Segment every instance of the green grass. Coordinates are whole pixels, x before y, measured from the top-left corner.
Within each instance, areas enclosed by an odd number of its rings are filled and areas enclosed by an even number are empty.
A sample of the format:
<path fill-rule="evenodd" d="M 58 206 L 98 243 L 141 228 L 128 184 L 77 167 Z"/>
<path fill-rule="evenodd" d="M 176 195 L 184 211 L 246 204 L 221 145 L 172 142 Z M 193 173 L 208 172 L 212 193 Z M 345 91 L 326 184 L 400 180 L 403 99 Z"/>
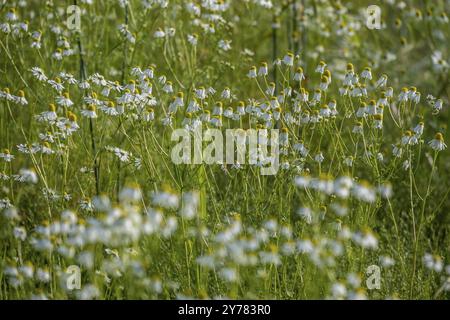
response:
<path fill-rule="evenodd" d="M 449 209 L 450 173 L 448 149 L 436 150 L 428 142 L 439 143 L 447 139 L 449 90 L 448 51 L 449 26 L 442 13 L 450 11 L 446 1 L 408 1 L 404 10 L 386 0 L 380 4 L 383 29 L 367 29 L 363 12 L 371 1 L 272 1 L 273 8 L 265 8 L 262 1 L 217 1 L 224 6 L 206 7 L 207 1 L 191 1 L 200 12 L 198 16 L 187 1 L 171 0 L 166 8 L 163 1 L 127 1 L 105 0 L 87 4 L 82 1 L 48 1 L 45 6 L 33 1 L 11 1 L 0 5 L 0 195 L 0 299 L 173 299 L 178 298 L 331 299 L 449 299 Z M 203 116 L 220 102 L 235 113 L 235 120 L 222 115 L 220 129 L 277 129 L 288 135 L 288 144 L 281 148 L 281 167 L 276 175 L 262 175 L 260 166 L 244 164 L 239 168 L 225 164 L 175 164 L 172 160 L 171 132 L 198 118 L 204 130 L 216 127 Z M 80 31 L 67 28 L 67 6 L 77 4 L 82 9 Z M 81 289 L 69 290 L 67 268 L 72 265 L 81 267 Z M 373 279 L 367 271 L 372 264 L 380 268 L 380 288 L 371 290 L 365 282 Z M 252 78 L 246 76 L 253 65 L 259 70 L 262 62 L 268 63 L 268 74 Z M 274 96 L 278 98 L 280 110 L 265 108 L 273 96 L 265 91 L 275 81 Z M 341 95 L 349 71 L 359 76 L 350 86 L 348 95 Z M 181 91 L 184 105 L 169 115 L 172 101 Z M 320 101 L 313 102 L 315 90 L 326 80 L 331 81 L 327 89 L 322 89 Z M 300 82 L 292 79 L 300 66 L 306 78 Z M 334 98 L 337 114 L 328 117 L 329 104 Z M 195 99 L 201 109 L 188 113 L 186 109 Z M 315 71 L 321 60 L 327 63 L 323 75 Z M 38 66 L 46 77 L 42 80 L 30 70 Z M 225 50 L 218 45 L 221 40 L 230 40 L 231 49 Z M 373 79 L 365 79 L 361 74 L 369 66 Z M 195 92 L 203 87 L 209 92 L 204 99 Z M 293 67 L 282 61 L 293 52 Z M 382 75 L 387 74 L 387 85 L 376 85 Z M 160 27 L 166 34 L 161 39 L 153 36 Z M 386 97 L 382 107 L 370 108 L 372 99 L 377 104 Z M 231 98 L 221 97 L 224 88 L 231 89 Z M 403 102 L 398 98 L 405 88 L 409 98 Z M 97 118 L 89 118 L 85 110 L 96 110 Z M 306 102 L 299 98 L 304 89 L 310 94 Z M 366 103 L 366 115 L 360 118 L 358 110 Z M 194 46 L 187 36 L 197 34 L 198 41 Z M 281 117 L 268 123 L 266 116 L 275 117 L 279 110 Z M 241 100 L 246 114 L 237 115 Z M 64 105 L 62 97 L 69 97 L 73 105 Z M 358 88 L 368 91 L 360 96 L 354 94 Z M 56 112 L 57 119 L 49 118 L 48 110 Z M 173 92 L 166 92 L 168 81 L 172 82 Z M 119 31 L 119 25 L 126 25 L 127 32 Z M 13 7 L 17 20 L 10 20 Z M 55 53 L 63 53 L 62 59 L 55 59 Z M 423 133 L 418 131 L 418 124 L 423 122 Z M 28 104 L 20 104 L 22 95 Z M 324 161 L 316 161 L 321 152 Z"/>

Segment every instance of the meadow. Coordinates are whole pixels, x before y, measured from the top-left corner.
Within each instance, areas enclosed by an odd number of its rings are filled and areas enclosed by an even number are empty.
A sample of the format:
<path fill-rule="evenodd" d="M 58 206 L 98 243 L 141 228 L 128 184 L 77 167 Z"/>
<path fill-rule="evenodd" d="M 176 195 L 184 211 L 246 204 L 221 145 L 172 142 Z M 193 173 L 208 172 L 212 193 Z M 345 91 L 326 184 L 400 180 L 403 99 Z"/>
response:
<path fill-rule="evenodd" d="M 449 121 L 449 0 L 366 1 L 312 0 L 0 0 L 0 299 L 422 299 L 448 299 L 450 295 L 450 156 L 447 148 Z M 253 140 L 256 149 L 230 160 L 218 149 L 207 148 L 212 139 L 198 139 L 197 130 L 220 132 L 232 129 L 241 134 L 254 130 L 264 133 Z M 185 137 L 193 148 L 173 149 Z M 210 151 L 213 161 L 200 161 Z M 277 172 L 266 172 L 277 161 Z M 277 146 L 277 153 L 260 152 Z M 250 146 L 248 135 L 242 146 Z"/>

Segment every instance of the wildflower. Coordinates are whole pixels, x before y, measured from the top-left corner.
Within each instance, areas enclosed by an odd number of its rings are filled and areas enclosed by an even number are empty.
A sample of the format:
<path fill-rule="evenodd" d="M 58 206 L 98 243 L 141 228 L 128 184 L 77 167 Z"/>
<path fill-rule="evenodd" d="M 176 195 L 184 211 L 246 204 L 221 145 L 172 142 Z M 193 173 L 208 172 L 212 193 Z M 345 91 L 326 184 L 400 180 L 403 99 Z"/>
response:
<path fill-rule="evenodd" d="M 256 78 L 257 76 L 257 71 L 256 66 L 252 66 L 249 71 L 247 75 L 250 78 Z"/>
<path fill-rule="evenodd" d="M 378 241 L 374 234 L 369 230 L 365 230 L 362 232 L 358 232 L 354 234 L 353 239 L 356 243 L 360 245 L 364 248 L 372 249 L 376 249 L 378 246 Z"/>
<path fill-rule="evenodd" d="M 371 70 L 369 67 L 366 67 L 361 74 L 361 78 L 365 79 L 370 80 L 372 79 L 372 75 Z"/>
<path fill-rule="evenodd" d="M 384 75 L 381 75 L 379 79 L 378 79 L 376 83 L 376 87 L 385 87 L 387 84 L 387 80 L 388 78 L 386 74 L 382 74 Z"/>
<path fill-rule="evenodd" d="M 419 122 L 419 123 L 415 128 L 414 126 L 413 131 L 417 136 L 421 136 L 423 134 L 424 126 L 424 122 Z"/>
<path fill-rule="evenodd" d="M 381 265 L 386 268 L 388 268 L 395 265 L 395 260 L 392 258 L 388 256 L 380 256 L 379 260 Z"/>
<path fill-rule="evenodd" d="M 275 92 L 275 90 L 276 86 L 274 82 L 270 82 L 268 85 L 267 89 L 265 91 L 266 94 L 270 96 L 274 96 Z"/>
<path fill-rule="evenodd" d="M 411 165 L 410 161 L 409 160 L 405 160 L 402 164 L 403 171 L 404 169 L 405 171 L 409 169 Z"/>
<path fill-rule="evenodd" d="M 423 262 L 427 269 L 431 270 L 435 272 L 440 273 L 443 269 L 443 262 L 441 257 L 436 255 L 433 255 L 429 253 L 426 253 L 423 258 Z"/>
<path fill-rule="evenodd" d="M 115 116 L 119 115 L 119 112 L 118 112 L 114 103 L 115 102 L 109 101 L 107 105 L 103 105 L 99 108 L 106 114 L 111 116 Z"/>
<path fill-rule="evenodd" d="M 65 107 L 70 107 L 74 104 L 71 100 L 68 92 L 64 92 L 63 95 L 57 97 L 56 101 L 58 105 Z"/>
<path fill-rule="evenodd" d="M 48 142 L 44 142 L 40 147 L 40 152 L 43 154 L 53 154 L 54 152 L 51 148 L 49 143 Z"/>
<path fill-rule="evenodd" d="M 25 98 L 25 94 L 23 90 L 19 90 L 18 95 L 18 97 L 16 97 L 16 102 L 21 105 L 27 105 L 28 103 L 27 99 Z"/>
<path fill-rule="evenodd" d="M 47 283 L 49 282 L 51 278 L 50 279 L 50 274 L 48 270 L 49 269 L 45 269 L 39 268 L 36 271 L 36 277 L 40 282 Z"/>
<path fill-rule="evenodd" d="M 349 156 L 344 159 L 344 164 L 349 167 L 352 167 L 353 166 L 353 162 L 354 160 L 352 156 Z"/>
<path fill-rule="evenodd" d="M 87 106 L 87 108 L 82 110 L 81 113 L 84 116 L 92 119 L 97 118 L 96 108 L 95 105 L 91 104 Z"/>
<path fill-rule="evenodd" d="M 12 206 L 9 199 L 5 198 L 7 199 L 0 199 L 0 209 L 6 209 L 12 207 Z"/>
<path fill-rule="evenodd" d="M 324 161 L 324 157 L 322 153 L 323 152 L 319 152 L 314 158 L 315 161 L 319 163 L 322 163 Z"/>
<path fill-rule="evenodd" d="M 90 198 L 85 197 L 85 198 L 79 201 L 79 205 L 80 209 L 85 210 L 90 212 L 94 210 L 94 207 Z"/>
<path fill-rule="evenodd" d="M 305 79 L 304 72 L 303 74 L 303 69 L 300 67 L 299 66 L 294 74 L 293 78 L 295 81 L 299 81 L 300 82 Z"/>
<path fill-rule="evenodd" d="M 294 57 L 293 53 L 289 52 L 284 56 L 284 57 L 282 61 L 285 65 L 289 66 L 293 66 L 294 58 Z"/>
<path fill-rule="evenodd" d="M 14 159 L 14 155 L 12 155 L 8 149 L 5 149 L 4 151 L 0 153 L 0 158 L 1 158 L 6 162 L 10 162 Z"/>
<path fill-rule="evenodd" d="M 240 101 L 238 104 L 237 108 L 236 109 L 237 114 L 242 116 L 243 115 L 245 114 L 245 105 L 243 101 Z"/>
<path fill-rule="evenodd" d="M 320 61 L 315 70 L 315 72 L 322 74 L 324 72 L 326 65 L 327 64 L 323 61 Z"/>
<path fill-rule="evenodd" d="M 318 103 L 321 99 L 321 91 L 320 89 L 316 89 L 314 92 L 313 100 L 317 101 Z"/>
<path fill-rule="evenodd" d="M 220 101 L 216 103 L 214 108 L 213 111 L 212 115 L 215 116 L 219 116 L 223 114 L 223 106 L 222 101 L 221 103 Z"/>
<path fill-rule="evenodd" d="M 383 125 L 383 115 L 381 114 L 378 114 L 374 115 L 374 128 L 377 129 L 382 129 Z"/>
<path fill-rule="evenodd" d="M 20 182 L 31 183 L 35 184 L 38 182 L 38 178 L 34 170 L 32 169 L 26 169 L 24 168 L 19 170 L 19 174 L 13 175 L 14 180 Z"/>
<path fill-rule="evenodd" d="M 278 101 L 277 97 L 273 96 L 270 98 L 269 105 L 270 103 L 270 108 L 273 109 L 280 107 L 279 101 Z"/>
<path fill-rule="evenodd" d="M 307 224 L 311 224 L 312 222 L 312 213 L 310 209 L 311 208 L 303 207 L 299 209 L 297 213 Z"/>
<path fill-rule="evenodd" d="M 153 33 L 155 34 L 153 34 L 155 38 L 164 38 L 166 34 L 165 33 L 161 28 L 159 28 Z"/>
<path fill-rule="evenodd" d="M 224 268 L 220 270 L 219 271 L 219 276 L 224 280 L 228 282 L 235 282 L 238 280 L 238 276 L 236 270 L 231 268 Z"/>
<path fill-rule="evenodd" d="M 307 102 L 309 98 L 309 94 L 307 90 L 303 88 L 301 88 L 300 92 L 299 97 L 302 102 Z"/>
<path fill-rule="evenodd" d="M 194 218 L 197 213 L 197 209 L 199 202 L 199 194 L 196 192 L 187 192 L 182 194 L 182 205 L 180 213 L 182 217 L 187 218 L 185 219 L 190 219 Z"/>
<path fill-rule="evenodd" d="M 342 299 L 346 297 L 347 293 L 347 289 L 344 284 L 340 283 L 334 283 L 331 289 L 332 295 L 332 297 L 335 299 Z"/>
<path fill-rule="evenodd" d="M 224 51 L 229 51 L 231 48 L 231 40 L 219 40 L 218 45 L 218 47 Z"/>
<path fill-rule="evenodd" d="M 47 77 L 44 73 L 43 70 L 38 67 L 34 67 L 30 69 L 32 74 L 37 80 L 45 82 L 49 79 Z"/>
<path fill-rule="evenodd" d="M 262 62 L 258 71 L 258 75 L 261 76 L 267 76 L 268 74 L 268 66 L 267 62 Z"/>
<path fill-rule="evenodd" d="M 435 138 L 430 141 L 428 143 L 433 150 L 437 151 L 441 151 L 447 148 L 447 146 L 444 142 L 444 139 L 442 134 L 438 132 L 437 134 L 436 132 Z"/>
<path fill-rule="evenodd" d="M 140 200 L 142 195 L 141 196 L 141 191 L 138 185 L 134 184 L 130 184 L 128 185 L 122 189 L 119 195 L 119 200 L 123 202 L 126 201 L 135 202 Z"/>
<path fill-rule="evenodd" d="M 171 209 L 177 208 L 179 203 L 179 199 L 177 195 L 170 192 L 170 190 L 165 190 L 167 191 L 157 192 L 152 192 L 151 197 L 153 205 L 158 206 L 165 208 Z"/>
<path fill-rule="evenodd" d="M 331 111 L 328 106 L 328 105 L 323 104 L 325 105 L 323 105 L 321 106 L 320 111 L 320 115 L 325 118 L 326 118 L 331 116 Z"/>
<path fill-rule="evenodd" d="M 338 114 L 338 110 L 337 112 L 336 106 L 337 104 L 335 99 L 332 99 L 328 104 L 328 109 L 329 107 L 332 116 L 336 116 Z"/>
<path fill-rule="evenodd" d="M 198 41 L 198 35 L 196 34 L 189 34 L 188 36 L 187 34 L 187 39 L 190 44 L 194 46 L 196 46 Z"/>
<path fill-rule="evenodd" d="M 301 141 L 300 143 L 294 144 L 293 149 L 298 152 L 303 156 L 301 157 L 306 157 L 309 153 L 309 151 L 305 146 L 303 142 Z"/>
<path fill-rule="evenodd" d="M 11 10 L 10 8 L 6 14 L 6 19 L 9 21 L 13 22 L 18 20 L 19 19 L 15 8 L 11 8 Z"/>
<path fill-rule="evenodd" d="M 352 130 L 352 132 L 358 134 L 362 134 L 363 132 L 363 123 L 359 121 L 357 121 L 354 126 Z"/>
<path fill-rule="evenodd" d="M 401 157 L 403 151 L 400 145 L 392 145 L 393 149 L 393 151 L 392 151 L 394 156 L 397 157 Z"/>
<path fill-rule="evenodd" d="M 404 87 L 405 88 L 402 88 L 401 92 L 398 97 L 398 101 L 401 102 L 407 102 L 409 97 L 408 88 Z"/>
<path fill-rule="evenodd" d="M 222 120 L 220 116 L 218 115 L 214 116 L 213 116 L 210 121 L 211 122 L 209 123 L 215 127 L 221 127 L 222 125 Z"/>
<path fill-rule="evenodd" d="M 143 120 L 147 122 L 152 121 L 156 118 L 155 117 L 154 110 L 152 108 L 148 108 L 147 110 L 143 112 L 142 116 Z"/>
<path fill-rule="evenodd" d="M 113 147 L 111 151 L 118 157 L 121 162 L 129 162 L 131 157 L 131 155 L 129 152 L 124 150 L 117 147 Z"/>
<path fill-rule="evenodd" d="M 328 88 L 329 83 L 328 79 L 329 78 L 323 75 L 321 78 L 320 87 L 321 90 L 326 91 Z"/>
<path fill-rule="evenodd" d="M 166 81 L 162 89 L 162 90 L 167 93 L 172 93 L 173 91 L 172 83 L 171 81 L 167 81 L 167 83 Z"/>
<path fill-rule="evenodd" d="M 434 104 L 433 106 L 434 112 L 438 112 L 441 111 L 443 103 L 442 99 L 437 99 Z"/>
<path fill-rule="evenodd" d="M 401 140 L 402 145 L 413 145 L 418 143 L 418 140 L 416 136 L 412 134 L 413 133 L 409 130 L 407 130 L 403 136 Z"/>
<path fill-rule="evenodd" d="M 222 98 L 225 99 L 229 99 L 231 96 L 231 92 L 230 88 L 226 87 L 223 91 L 221 95 Z"/>

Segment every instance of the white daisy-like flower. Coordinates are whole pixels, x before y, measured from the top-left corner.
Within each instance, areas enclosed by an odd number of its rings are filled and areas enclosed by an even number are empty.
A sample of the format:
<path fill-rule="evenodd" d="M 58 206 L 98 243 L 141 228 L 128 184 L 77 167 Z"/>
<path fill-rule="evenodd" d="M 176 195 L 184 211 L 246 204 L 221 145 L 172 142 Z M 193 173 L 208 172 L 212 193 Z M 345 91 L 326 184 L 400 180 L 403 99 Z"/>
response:
<path fill-rule="evenodd" d="M 0 152 L 0 158 L 1 158 L 6 162 L 10 162 L 14 159 L 14 155 L 12 155 L 8 149 L 6 149 L 2 152 Z"/>
<path fill-rule="evenodd" d="M 326 65 L 327 64 L 323 61 L 320 61 L 315 70 L 315 72 L 322 74 L 324 72 Z"/>
<path fill-rule="evenodd" d="M 159 28 L 153 33 L 155 34 L 153 34 L 155 38 L 164 38 L 166 34 L 165 33 L 161 28 Z"/>
<path fill-rule="evenodd" d="M 433 139 L 428 143 L 433 150 L 437 151 L 441 151 L 447 148 L 447 146 L 444 141 L 443 135 L 439 132 L 437 133 L 436 134 L 434 139 Z"/>
<path fill-rule="evenodd" d="M 87 106 L 87 108 L 82 110 L 81 113 L 84 116 L 92 119 L 97 118 L 96 108 L 95 105 L 91 104 Z"/>
<path fill-rule="evenodd" d="M 256 66 L 252 66 L 249 71 L 247 75 L 250 78 L 256 78 L 257 76 L 257 71 Z"/>
<path fill-rule="evenodd" d="M 293 66 L 294 62 L 294 54 L 290 52 L 288 52 L 284 57 L 282 61 L 285 65 L 289 66 Z"/>
<path fill-rule="evenodd" d="M 70 107 L 74 104 L 70 98 L 69 94 L 70 93 L 66 92 L 62 95 L 57 97 L 56 100 L 57 104 L 60 106 L 66 107 Z"/>
<path fill-rule="evenodd" d="M 231 50 L 231 40 L 219 40 L 218 45 L 219 48 L 224 51 L 227 51 Z"/>
<path fill-rule="evenodd" d="M 258 71 L 258 75 L 261 76 L 267 76 L 268 74 L 268 66 L 267 62 L 262 62 L 260 67 Z"/>
<path fill-rule="evenodd" d="M 304 73 L 302 68 L 300 67 L 299 66 L 294 74 L 293 79 L 295 81 L 299 81 L 299 82 L 305 79 Z"/>
<path fill-rule="evenodd" d="M 365 79 L 370 80 L 372 79 L 372 75 L 371 70 L 369 67 L 368 67 L 364 68 L 364 69 L 361 74 L 361 78 Z"/>
<path fill-rule="evenodd" d="M 381 75 L 379 79 L 378 79 L 376 83 L 376 87 L 383 87 L 387 85 L 387 80 L 388 78 L 386 74 L 382 74 L 384 75 Z"/>
<path fill-rule="evenodd" d="M 188 36 L 187 34 L 187 39 L 190 44 L 194 46 L 196 46 L 198 41 L 198 35 L 196 34 L 189 34 Z"/>
<path fill-rule="evenodd" d="M 19 182 L 32 183 L 34 184 L 38 182 L 38 178 L 36 172 L 32 169 L 26 169 L 24 168 L 19 170 L 19 174 L 13 175 L 14 180 Z"/>

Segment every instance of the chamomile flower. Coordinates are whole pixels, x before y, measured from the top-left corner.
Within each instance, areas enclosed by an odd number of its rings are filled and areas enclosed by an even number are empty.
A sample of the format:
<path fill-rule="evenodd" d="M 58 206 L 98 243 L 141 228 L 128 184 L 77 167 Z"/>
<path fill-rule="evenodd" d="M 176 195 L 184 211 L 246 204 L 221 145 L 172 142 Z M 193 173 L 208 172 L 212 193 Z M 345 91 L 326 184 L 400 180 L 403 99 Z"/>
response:
<path fill-rule="evenodd" d="M 162 89 L 162 90 L 167 93 L 173 93 L 173 88 L 172 83 L 171 81 L 167 81 L 167 83 L 166 81 Z"/>
<path fill-rule="evenodd" d="M 424 122 L 420 121 L 422 122 L 419 122 L 413 129 L 413 133 L 414 131 L 415 135 L 420 136 L 423 134 L 424 126 Z"/>
<path fill-rule="evenodd" d="M 6 162 L 10 162 L 14 159 L 14 155 L 12 155 L 8 149 L 6 149 L 2 152 L 0 152 L 0 158 L 4 160 Z"/>
<path fill-rule="evenodd" d="M 325 62 L 324 61 L 320 61 L 315 70 L 315 72 L 320 73 L 320 74 L 324 73 L 325 67 L 327 66 Z"/>
<path fill-rule="evenodd" d="M 219 40 L 218 45 L 219 49 L 220 49 L 226 52 L 227 51 L 231 50 L 231 40 Z"/>
<path fill-rule="evenodd" d="M 304 72 L 303 74 L 303 69 L 300 67 L 299 66 L 294 74 L 293 78 L 295 81 L 299 81 L 300 82 L 305 79 Z"/>
<path fill-rule="evenodd" d="M 401 102 L 407 102 L 409 98 L 409 93 L 408 88 L 404 87 L 403 87 L 399 95 L 398 96 L 398 101 Z"/>
<path fill-rule="evenodd" d="M 435 138 L 430 141 L 428 143 L 433 150 L 437 151 L 441 151 L 447 148 L 447 146 L 444 142 L 444 139 L 442 134 L 438 132 L 437 134 L 436 132 Z"/>
<path fill-rule="evenodd" d="M 363 132 L 363 123 L 359 121 L 356 121 L 353 127 L 352 132 L 358 134 L 362 134 Z"/>
<path fill-rule="evenodd" d="M 374 119 L 374 123 L 373 125 L 375 129 L 382 129 L 383 127 L 383 115 L 381 114 L 375 114 L 373 118 Z"/>
<path fill-rule="evenodd" d="M 198 42 L 198 35 L 196 34 L 189 34 L 188 36 L 187 34 L 187 39 L 189 43 L 193 46 L 196 46 Z"/>
<path fill-rule="evenodd" d="M 26 169 L 24 168 L 19 170 L 19 174 L 13 175 L 14 180 L 20 182 L 27 183 L 31 183 L 36 184 L 38 181 L 38 177 L 36 173 L 33 169 Z"/>
<path fill-rule="evenodd" d="M 96 112 L 96 108 L 95 105 L 91 104 L 87 106 L 87 108 L 82 110 L 81 113 L 84 116 L 91 119 L 94 119 L 98 117 Z"/>
<path fill-rule="evenodd" d="M 370 80 L 372 79 L 372 75 L 371 70 L 369 67 L 368 67 L 364 68 L 364 69 L 361 74 L 361 78 L 365 79 Z"/>
<path fill-rule="evenodd" d="M 159 28 L 154 32 L 153 36 L 156 38 L 164 38 L 166 34 L 163 30 L 164 29 Z"/>
<path fill-rule="evenodd" d="M 375 85 L 377 86 L 375 87 L 384 87 L 388 84 L 387 83 L 388 78 L 386 74 L 382 74 L 384 75 L 381 75 L 379 79 L 377 81 Z"/>
<path fill-rule="evenodd" d="M 66 107 L 72 107 L 74 103 L 72 101 L 68 92 L 66 92 L 56 98 L 56 102 L 59 106 Z"/>
<path fill-rule="evenodd" d="M 322 163 L 324 160 L 325 159 L 322 152 L 320 152 L 316 154 L 314 158 L 315 161 L 319 163 Z"/>
<path fill-rule="evenodd" d="M 267 76 L 268 74 L 268 66 L 267 62 L 262 62 L 259 68 L 258 73 L 259 76 Z"/>
<path fill-rule="evenodd" d="M 252 78 L 256 78 L 257 76 L 257 71 L 256 66 L 252 66 L 249 71 L 247 75 L 247 77 Z"/>
<path fill-rule="evenodd" d="M 276 86 L 274 82 L 270 82 L 268 85 L 267 89 L 265 91 L 266 94 L 270 96 L 274 96 L 275 92 L 275 90 Z"/>
<path fill-rule="evenodd" d="M 282 61 L 284 64 L 290 67 L 291 66 L 293 66 L 294 61 L 294 57 L 293 53 L 289 52 L 284 56 L 284 57 Z"/>
<path fill-rule="evenodd" d="M 100 108 L 100 110 L 104 112 L 106 114 L 111 116 L 115 116 L 119 115 L 119 112 L 118 112 L 114 103 L 115 102 L 109 101 L 106 105 L 102 105 Z"/>
<path fill-rule="evenodd" d="M 443 261 L 441 257 L 437 255 L 433 255 L 429 253 L 426 253 L 423 258 L 423 262 L 426 268 L 430 270 L 438 273 L 442 271 L 444 266 Z"/>
<path fill-rule="evenodd" d="M 19 90 L 18 95 L 15 100 L 17 101 L 15 102 L 21 105 L 27 105 L 28 103 L 27 99 L 25 98 L 25 94 L 23 90 Z"/>
<path fill-rule="evenodd" d="M 231 92 L 230 88 L 227 87 L 222 91 L 221 96 L 223 99 L 230 99 L 231 97 Z"/>

